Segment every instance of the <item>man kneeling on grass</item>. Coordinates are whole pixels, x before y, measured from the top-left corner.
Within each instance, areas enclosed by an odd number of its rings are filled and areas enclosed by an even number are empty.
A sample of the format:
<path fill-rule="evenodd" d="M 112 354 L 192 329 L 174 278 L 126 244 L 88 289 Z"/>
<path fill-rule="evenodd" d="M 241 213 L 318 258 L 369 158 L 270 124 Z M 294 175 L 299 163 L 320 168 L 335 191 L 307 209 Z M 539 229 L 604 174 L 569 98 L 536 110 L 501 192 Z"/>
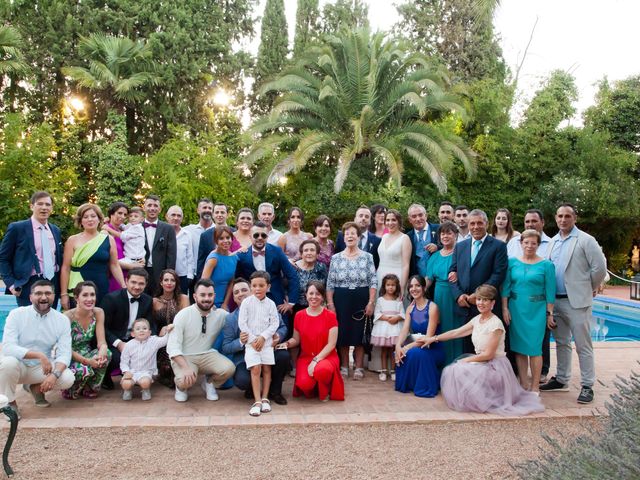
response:
<path fill-rule="evenodd" d="M 205 374 L 201 384 L 208 400 L 215 401 L 219 399 L 216 389 L 235 373 L 235 364 L 212 347 L 219 333 L 224 325 L 227 311 L 214 308 L 214 299 L 215 295 L 213 283 L 207 279 L 200 279 L 194 287 L 194 295 L 195 304 L 178 312 L 174 319 L 174 329 L 169 336 L 167 350 L 175 376 L 176 389 L 175 394 L 175 401 L 184 402 L 188 400 L 188 389 L 195 384 L 199 373 Z"/>

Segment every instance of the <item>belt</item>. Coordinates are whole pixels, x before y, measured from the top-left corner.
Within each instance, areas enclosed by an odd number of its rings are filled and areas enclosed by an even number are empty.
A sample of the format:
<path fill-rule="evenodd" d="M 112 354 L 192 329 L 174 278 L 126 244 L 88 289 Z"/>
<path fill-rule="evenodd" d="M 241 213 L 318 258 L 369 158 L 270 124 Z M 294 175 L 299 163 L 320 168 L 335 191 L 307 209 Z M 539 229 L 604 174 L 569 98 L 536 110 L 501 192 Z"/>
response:
<path fill-rule="evenodd" d="M 539 302 L 547 300 L 545 295 L 532 295 L 527 297 L 530 302 Z M 510 298 L 516 300 L 519 296 L 519 294 L 515 292 L 511 292 L 509 296 Z"/>
<path fill-rule="evenodd" d="M 556 299 L 567 299 L 568 297 L 568 295 L 566 294 L 556 294 Z"/>

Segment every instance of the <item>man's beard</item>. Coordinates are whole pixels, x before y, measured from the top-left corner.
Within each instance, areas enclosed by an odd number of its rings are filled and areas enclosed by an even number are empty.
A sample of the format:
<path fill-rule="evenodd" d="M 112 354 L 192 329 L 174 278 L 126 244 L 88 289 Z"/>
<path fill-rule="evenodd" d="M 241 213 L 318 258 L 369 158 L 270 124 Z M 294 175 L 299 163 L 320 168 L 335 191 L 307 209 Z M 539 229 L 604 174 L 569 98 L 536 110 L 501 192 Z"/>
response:
<path fill-rule="evenodd" d="M 43 315 L 47 313 L 51 309 L 52 305 L 52 303 L 47 300 L 46 302 L 42 302 L 38 301 L 34 306 L 37 312 Z"/>
<path fill-rule="evenodd" d="M 207 306 L 196 300 L 196 305 L 201 312 L 204 313 L 208 313 L 212 308 L 214 304 L 213 300 L 210 302 L 209 302 Z"/>
<path fill-rule="evenodd" d="M 202 220 L 209 221 L 212 219 L 212 214 L 208 212 L 202 212 L 200 215 L 200 219 Z"/>

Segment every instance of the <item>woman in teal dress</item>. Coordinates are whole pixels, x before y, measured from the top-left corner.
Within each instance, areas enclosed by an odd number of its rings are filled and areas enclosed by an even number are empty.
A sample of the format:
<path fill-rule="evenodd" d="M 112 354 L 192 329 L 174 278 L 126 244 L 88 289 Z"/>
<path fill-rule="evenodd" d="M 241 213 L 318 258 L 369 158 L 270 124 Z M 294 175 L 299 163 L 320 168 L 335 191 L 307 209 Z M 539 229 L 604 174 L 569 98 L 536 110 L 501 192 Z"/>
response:
<path fill-rule="evenodd" d="M 458 232 L 457 226 L 451 222 L 445 222 L 440 225 L 438 232 L 443 248 L 430 256 L 427 266 L 426 279 L 428 287 L 435 282 L 434 301 L 439 308 L 442 333 L 462 326 L 461 320 L 455 316 L 455 301 L 452 295 L 448 278 L 450 266 Z M 458 357 L 463 354 L 463 339 L 456 339 L 445 343 L 445 365 L 449 365 Z"/>
<path fill-rule="evenodd" d="M 539 257 L 536 253 L 541 240 L 540 234 L 534 230 L 527 230 L 521 234 L 520 240 L 523 253 L 521 258 L 510 258 L 506 277 L 502 287 L 503 320 L 509 327 L 510 348 L 515 353 L 520 383 L 524 389 L 538 392 L 542 366 L 542 343 L 548 321 L 552 319 L 556 290 L 555 266 L 550 261 Z M 529 382 L 529 368 L 532 378 Z"/>
<path fill-rule="evenodd" d="M 72 358 L 69 368 L 75 375 L 75 382 L 71 388 L 62 392 L 64 398 L 72 400 L 83 396 L 90 399 L 96 398 L 105 375 L 111 355 L 105 339 L 104 312 L 101 308 L 95 306 L 97 290 L 95 283 L 91 281 L 82 281 L 75 286 L 74 295 L 77 303 L 76 307 L 64 313 L 71 321 L 72 353 Z M 97 348 L 92 348 L 92 344 L 97 344 Z"/>
<path fill-rule="evenodd" d="M 238 257 L 230 251 L 233 239 L 233 232 L 228 226 L 216 226 L 214 233 L 214 240 L 216 244 L 216 249 L 210 253 L 206 260 L 202 275 L 202 278 L 210 279 L 214 284 L 214 288 L 215 294 L 214 303 L 217 308 L 221 308 L 227 311 L 233 310 L 235 306 L 231 294 L 232 288 L 232 284 L 235 274 Z"/>

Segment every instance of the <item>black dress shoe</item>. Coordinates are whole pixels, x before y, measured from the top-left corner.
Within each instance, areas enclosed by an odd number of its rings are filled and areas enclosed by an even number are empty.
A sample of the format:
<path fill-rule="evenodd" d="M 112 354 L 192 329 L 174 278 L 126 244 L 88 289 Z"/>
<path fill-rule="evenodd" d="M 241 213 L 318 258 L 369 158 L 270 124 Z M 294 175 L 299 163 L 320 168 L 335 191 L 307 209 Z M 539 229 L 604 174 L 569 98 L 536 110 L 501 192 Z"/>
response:
<path fill-rule="evenodd" d="M 269 399 L 279 405 L 287 405 L 288 402 L 286 398 L 280 393 L 276 394 L 269 394 L 268 397 Z"/>
<path fill-rule="evenodd" d="M 103 380 L 102 384 L 102 388 L 105 390 L 113 390 L 114 388 L 114 384 L 112 379 L 110 375 L 108 373 Z"/>

